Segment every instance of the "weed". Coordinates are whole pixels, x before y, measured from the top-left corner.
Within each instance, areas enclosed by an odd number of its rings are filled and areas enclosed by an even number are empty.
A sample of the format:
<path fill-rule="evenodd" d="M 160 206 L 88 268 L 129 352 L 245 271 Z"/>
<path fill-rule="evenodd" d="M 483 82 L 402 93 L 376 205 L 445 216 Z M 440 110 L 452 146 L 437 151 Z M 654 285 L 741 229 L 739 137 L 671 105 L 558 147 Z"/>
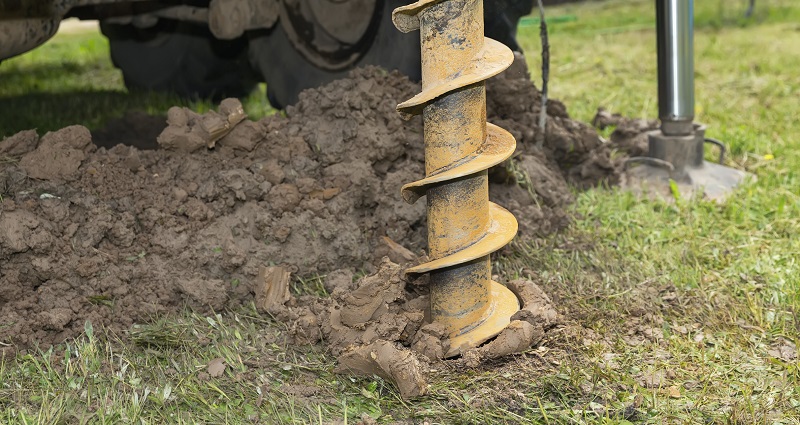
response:
<path fill-rule="evenodd" d="M 131 262 L 136 262 L 136 261 L 144 259 L 146 256 L 147 255 L 145 251 L 143 251 L 137 254 L 138 255 L 126 257 L 126 261 Z"/>

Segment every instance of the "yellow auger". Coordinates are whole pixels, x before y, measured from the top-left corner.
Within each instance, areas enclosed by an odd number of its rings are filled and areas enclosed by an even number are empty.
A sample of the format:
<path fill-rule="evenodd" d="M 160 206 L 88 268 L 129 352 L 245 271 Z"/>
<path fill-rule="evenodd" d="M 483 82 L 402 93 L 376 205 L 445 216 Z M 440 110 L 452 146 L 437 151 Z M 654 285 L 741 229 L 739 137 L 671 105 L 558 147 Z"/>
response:
<path fill-rule="evenodd" d="M 428 242 L 431 261 L 407 270 L 411 274 L 430 273 L 431 311 L 432 320 L 445 326 L 451 338 L 447 357 L 455 356 L 486 341 L 499 333 L 509 324 L 511 316 L 519 310 L 519 302 L 511 291 L 491 279 L 490 254 L 510 242 L 517 232 L 518 224 L 511 212 L 489 201 L 487 169 L 508 159 L 515 151 L 516 141 L 510 133 L 486 122 L 486 95 L 485 80 L 500 73 L 512 64 L 514 57 L 509 47 L 484 36 L 483 0 L 423 0 L 394 10 L 393 21 L 399 30 L 405 32 L 420 30 L 422 57 L 422 93 L 396 107 L 405 118 L 422 113 L 424 123 L 426 178 L 403 186 L 402 195 L 410 204 L 427 195 Z"/>

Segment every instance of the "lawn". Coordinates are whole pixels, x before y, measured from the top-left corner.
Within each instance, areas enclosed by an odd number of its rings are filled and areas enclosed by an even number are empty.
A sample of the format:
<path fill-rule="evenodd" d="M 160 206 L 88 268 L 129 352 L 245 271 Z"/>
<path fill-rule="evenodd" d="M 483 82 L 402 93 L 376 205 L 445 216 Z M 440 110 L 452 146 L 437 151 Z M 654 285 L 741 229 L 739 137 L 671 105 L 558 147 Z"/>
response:
<path fill-rule="evenodd" d="M 303 349 L 278 345 L 280 325 L 247 309 L 205 316 L 189 313 L 140 325 L 121 337 L 87 326 L 85 335 L 54 350 L 0 360 L 0 423 L 358 423 L 365 414 L 381 423 L 410 419 L 417 423 L 663 423 L 800 424 L 800 371 L 796 348 L 800 340 L 800 110 L 800 4 L 791 0 L 758 0 L 754 18 L 742 19 L 746 2 L 696 1 L 696 119 L 709 125 L 709 136 L 725 141 L 731 150 L 727 165 L 754 173 L 759 179 L 740 188 L 723 204 L 686 199 L 671 203 L 641 200 L 615 189 L 601 188 L 578 194 L 574 210 L 576 222 L 565 232 L 524 244 L 517 242 L 511 255 L 498 258 L 497 268 L 509 278 L 528 274 L 543 285 L 567 320 L 538 347 L 475 371 L 448 368 L 432 371 L 431 396 L 403 402 L 392 385 L 378 378 L 360 379 L 332 374 L 334 360 L 321 349 Z M 550 8 L 551 96 L 564 101 L 573 116 L 589 122 L 598 106 L 630 116 L 651 118 L 657 115 L 653 2 L 648 0 L 611 0 Z M 79 122 L 93 129 L 133 108 L 157 114 L 178 103 L 204 111 L 208 102 L 186 102 L 164 95 L 128 94 L 107 55 L 107 42 L 100 34 L 62 34 L 38 50 L 0 64 L 0 137 L 33 127 L 43 132 Z M 533 71 L 539 68 L 538 25 L 527 17 L 518 34 Z M 252 118 L 271 113 L 262 88 L 244 101 Z M 229 367 L 218 377 L 209 377 L 206 365 L 221 357 Z"/>

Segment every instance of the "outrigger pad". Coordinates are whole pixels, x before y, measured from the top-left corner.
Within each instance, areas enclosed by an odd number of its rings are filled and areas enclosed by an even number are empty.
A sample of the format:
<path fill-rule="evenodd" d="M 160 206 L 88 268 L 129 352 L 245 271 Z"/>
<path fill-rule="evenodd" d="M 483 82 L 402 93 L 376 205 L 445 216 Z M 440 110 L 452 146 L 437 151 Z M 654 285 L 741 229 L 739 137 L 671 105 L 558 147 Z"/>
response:
<path fill-rule="evenodd" d="M 703 160 L 703 149 L 705 141 L 705 126 L 696 123 L 694 135 L 682 136 L 665 136 L 660 130 L 649 133 L 649 152 L 647 157 L 630 158 L 622 175 L 621 186 L 636 193 L 650 195 L 664 199 L 685 198 L 701 197 L 721 202 L 738 186 L 748 179 L 756 179 L 753 175 L 746 172 Z M 674 193 L 676 187 L 678 193 Z"/>
<path fill-rule="evenodd" d="M 715 163 L 704 161 L 701 167 L 687 168 L 683 179 L 674 180 L 670 169 L 647 164 L 642 164 L 630 167 L 622 176 L 621 186 L 638 194 L 647 195 L 664 199 L 674 199 L 676 195 L 673 191 L 671 181 L 675 182 L 680 197 L 686 199 L 699 195 L 705 198 L 721 202 L 738 186 L 748 179 L 755 180 L 755 176 L 751 174 Z"/>

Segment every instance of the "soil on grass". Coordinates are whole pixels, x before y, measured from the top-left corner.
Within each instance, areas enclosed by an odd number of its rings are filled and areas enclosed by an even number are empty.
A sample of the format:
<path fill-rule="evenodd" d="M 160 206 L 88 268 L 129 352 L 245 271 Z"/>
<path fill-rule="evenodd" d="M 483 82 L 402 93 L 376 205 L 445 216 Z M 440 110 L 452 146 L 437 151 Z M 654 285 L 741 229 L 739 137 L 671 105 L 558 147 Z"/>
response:
<path fill-rule="evenodd" d="M 217 311 L 251 302 L 264 265 L 281 265 L 297 276 L 350 276 L 348 284 L 359 289 L 365 281 L 352 283 L 353 272 L 377 272 L 384 256 L 403 264 L 425 249 L 425 203 L 405 204 L 399 194 L 401 186 L 425 174 L 421 119 L 403 121 L 394 109 L 397 103 L 418 93 L 419 87 L 399 74 L 368 68 L 355 70 L 350 77 L 301 94 L 299 103 L 282 114 L 239 124 L 212 149 L 143 149 L 154 146 L 152 136 L 163 128 L 162 120 L 144 116 L 129 117 L 93 133 L 77 125 L 39 137 L 34 131 L 21 132 L 0 142 L 0 350 L 10 352 L 60 343 L 83 332 L 85 321 L 115 330 L 187 307 L 203 312 Z M 550 102 L 544 149 L 535 149 L 540 96 L 524 70 L 515 70 L 487 82 L 489 120 L 511 131 L 518 139 L 517 158 L 491 172 L 491 198 L 513 212 L 520 222 L 520 239 L 554 232 L 570 222 L 565 207 L 573 200 L 570 185 L 580 188 L 617 181 L 619 165 L 593 128 L 570 119 L 563 104 Z M 169 117 L 171 127 L 188 126 L 192 114 L 175 108 Z M 399 307 L 411 298 L 402 295 L 386 303 Z"/>

